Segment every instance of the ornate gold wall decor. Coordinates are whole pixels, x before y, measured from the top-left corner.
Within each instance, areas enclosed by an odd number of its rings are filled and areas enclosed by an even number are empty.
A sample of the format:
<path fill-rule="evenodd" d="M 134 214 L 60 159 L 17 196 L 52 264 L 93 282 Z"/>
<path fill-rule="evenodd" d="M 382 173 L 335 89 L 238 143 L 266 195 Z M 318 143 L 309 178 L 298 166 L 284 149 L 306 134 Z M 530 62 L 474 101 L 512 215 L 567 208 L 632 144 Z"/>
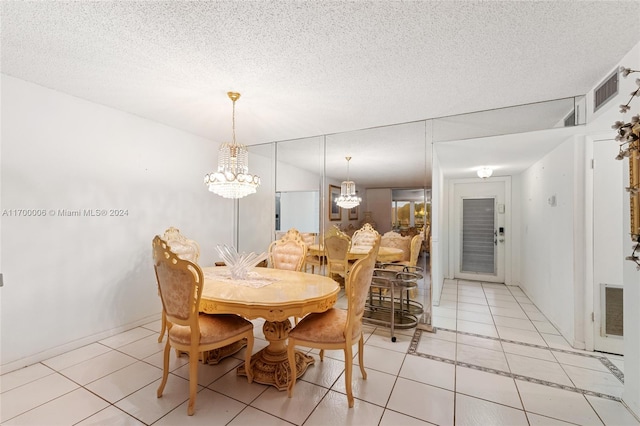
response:
<path fill-rule="evenodd" d="M 624 259 L 635 262 L 639 271 L 640 269 L 640 196 L 637 194 L 640 186 L 640 113 L 630 118 L 629 122 L 621 121 L 616 121 L 612 127 L 617 131 L 616 141 L 620 142 L 619 153 L 616 157 L 617 161 L 625 158 L 629 158 L 629 187 L 625 188 L 630 195 L 630 229 L 631 239 L 635 244 L 631 255 Z M 636 79 L 638 88 L 631 93 L 629 101 L 625 104 L 620 106 L 620 113 L 625 114 L 631 110 L 630 103 L 636 97 L 640 97 L 640 78 Z M 640 72 L 640 70 L 633 70 L 629 68 L 620 67 L 619 71 L 625 79 L 630 74 Z"/>
<path fill-rule="evenodd" d="M 640 186 L 640 159 L 639 157 L 640 153 L 636 153 L 629 157 L 629 186 L 628 191 L 630 194 L 630 233 L 632 236 L 640 234 L 640 197 L 638 194 L 638 189 Z"/>

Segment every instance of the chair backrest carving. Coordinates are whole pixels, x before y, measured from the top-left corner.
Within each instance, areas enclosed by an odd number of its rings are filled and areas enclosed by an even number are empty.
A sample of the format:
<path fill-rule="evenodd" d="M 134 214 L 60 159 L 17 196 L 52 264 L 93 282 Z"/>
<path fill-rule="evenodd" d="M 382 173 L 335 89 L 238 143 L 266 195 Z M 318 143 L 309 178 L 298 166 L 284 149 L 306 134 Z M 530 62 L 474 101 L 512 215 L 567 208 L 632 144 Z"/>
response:
<path fill-rule="evenodd" d="M 169 246 L 172 252 L 176 254 L 180 258 L 197 264 L 199 260 L 200 252 L 199 244 L 195 240 L 189 239 L 180 233 L 179 229 L 170 226 L 164 233 L 162 238 Z"/>
<path fill-rule="evenodd" d="M 269 262 L 272 268 L 279 269 L 297 271 L 302 271 L 307 253 L 307 246 L 304 242 L 300 233 L 297 229 L 291 227 L 281 239 L 272 242 L 269 247 Z"/>
<path fill-rule="evenodd" d="M 351 239 L 336 227 L 331 227 L 324 237 L 324 247 L 327 263 L 329 273 L 336 273 L 345 276 L 349 269 L 348 257 L 351 246 Z"/>
<path fill-rule="evenodd" d="M 174 324 L 182 325 L 191 327 L 192 336 L 199 336 L 198 311 L 199 302 L 201 297 L 204 280 L 202 271 L 198 265 L 190 261 L 182 259 L 173 252 L 167 242 L 157 236 L 152 240 L 154 268 L 156 274 L 160 296 L 162 301 L 164 311 L 170 327 Z"/>
<path fill-rule="evenodd" d="M 353 234 L 352 241 L 352 246 L 367 246 L 371 247 L 374 243 L 379 234 L 368 222 L 359 229 Z"/>
<path fill-rule="evenodd" d="M 412 240 L 411 237 L 404 237 L 398 233 L 393 231 L 387 231 L 381 238 L 381 247 L 389 247 L 401 249 L 403 250 L 403 254 L 402 261 L 410 261 L 411 255 L 411 244 Z"/>

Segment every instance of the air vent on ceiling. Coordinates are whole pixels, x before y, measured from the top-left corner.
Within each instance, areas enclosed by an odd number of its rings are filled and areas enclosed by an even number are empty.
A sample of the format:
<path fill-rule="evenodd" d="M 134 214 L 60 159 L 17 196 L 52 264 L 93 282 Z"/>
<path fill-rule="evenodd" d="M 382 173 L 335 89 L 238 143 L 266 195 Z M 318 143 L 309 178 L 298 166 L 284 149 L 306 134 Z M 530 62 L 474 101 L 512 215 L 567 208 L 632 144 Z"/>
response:
<path fill-rule="evenodd" d="M 615 96 L 618 92 L 618 72 L 617 70 L 603 82 L 595 89 L 594 96 L 594 112 L 598 110 L 602 106 Z"/>

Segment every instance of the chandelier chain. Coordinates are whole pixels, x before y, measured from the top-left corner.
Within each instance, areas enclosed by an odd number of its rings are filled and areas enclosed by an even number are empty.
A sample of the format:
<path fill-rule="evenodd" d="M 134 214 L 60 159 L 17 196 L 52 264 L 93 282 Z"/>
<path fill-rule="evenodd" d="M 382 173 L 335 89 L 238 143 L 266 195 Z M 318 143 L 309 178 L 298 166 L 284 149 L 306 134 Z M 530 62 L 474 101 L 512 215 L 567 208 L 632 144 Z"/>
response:
<path fill-rule="evenodd" d="M 233 98 L 232 96 L 232 144 L 235 145 L 236 145 L 236 141 L 235 122 L 235 105 L 237 98 Z"/>

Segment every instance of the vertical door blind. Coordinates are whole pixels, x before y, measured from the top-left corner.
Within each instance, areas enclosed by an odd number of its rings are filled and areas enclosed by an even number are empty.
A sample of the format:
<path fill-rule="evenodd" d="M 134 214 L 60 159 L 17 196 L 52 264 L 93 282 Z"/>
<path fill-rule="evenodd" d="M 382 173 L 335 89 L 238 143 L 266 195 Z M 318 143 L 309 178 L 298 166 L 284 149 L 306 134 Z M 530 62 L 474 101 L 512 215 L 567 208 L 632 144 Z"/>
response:
<path fill-rule="evenodd" d="M 495 203 L 494 198 L 474 198 L 472 199 L 463 199 L 462 217 L 462 237 L 461 272 L 496 274 L 495 255 Z"/>

